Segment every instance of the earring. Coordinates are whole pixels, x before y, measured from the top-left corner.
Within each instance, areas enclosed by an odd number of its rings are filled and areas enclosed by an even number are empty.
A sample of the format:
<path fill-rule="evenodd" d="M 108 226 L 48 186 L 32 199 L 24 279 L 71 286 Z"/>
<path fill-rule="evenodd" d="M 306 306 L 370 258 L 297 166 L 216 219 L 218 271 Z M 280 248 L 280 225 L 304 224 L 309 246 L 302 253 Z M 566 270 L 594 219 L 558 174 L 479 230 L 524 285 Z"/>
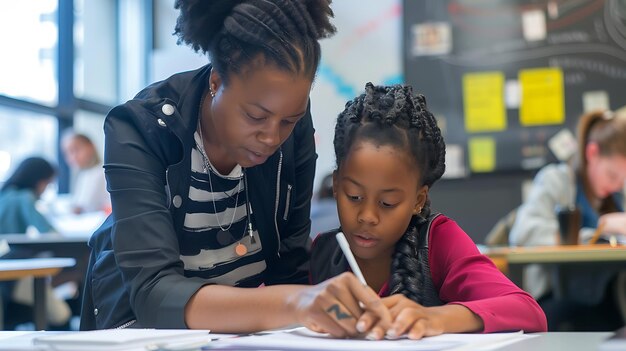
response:
<path fill-rule="evenodd" d="M 210 88 L 209 92 L 212 98 L 214 98 L 216 94 L 212 88 Z"/>

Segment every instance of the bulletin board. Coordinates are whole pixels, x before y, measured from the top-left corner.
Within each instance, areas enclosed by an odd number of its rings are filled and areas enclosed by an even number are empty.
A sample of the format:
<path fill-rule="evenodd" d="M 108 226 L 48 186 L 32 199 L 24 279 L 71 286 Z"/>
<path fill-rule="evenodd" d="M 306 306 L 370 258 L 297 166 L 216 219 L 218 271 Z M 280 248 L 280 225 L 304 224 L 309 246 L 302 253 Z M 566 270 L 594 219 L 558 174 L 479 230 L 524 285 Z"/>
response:
<path fill-rule="evenodd" d="M 578 118 L 583 112 L 595 109 L 615 109 L 626 105 L 626 0 L 523 0 L 405 0 L 403 4 L 404 63 L 405 81 L 426 97 L 429 108 L 437 118 L 447 144 L 447 177 L 462 177 L 474 173 L 531 170 L 566 157 L 575 147 L 572 138 Z"/>

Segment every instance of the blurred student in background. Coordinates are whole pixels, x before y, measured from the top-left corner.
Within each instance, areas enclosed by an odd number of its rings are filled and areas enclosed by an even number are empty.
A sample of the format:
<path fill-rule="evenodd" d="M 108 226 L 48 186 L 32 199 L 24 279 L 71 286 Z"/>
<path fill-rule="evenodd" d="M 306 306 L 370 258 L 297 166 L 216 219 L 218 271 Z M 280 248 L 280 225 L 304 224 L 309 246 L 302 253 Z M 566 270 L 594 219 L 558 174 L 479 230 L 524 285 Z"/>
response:
<path fill-rule="evenodd" d="M 527 200 L 519 209 L 509 237 L 510 245 L 525 246 L 558 245 L 560 240 L 556 208 L 574 207 L 580 214 L 579 242 L 584 243 L 589 241 L 598 225 L 603 232 L 626 236 L 626 218 L 623 194 L 626 177 L 626 111 L 622 110 L 616 113 L 597 111 L 583 115 L 578 124 L 578 152 L 569 163 L 547 165 L 538 172 Z M 532 266 L 525 271 L 524 286 L 540 303 L 548 315 L 549 329 L 610 330 L 617 328 L 622 324 L 613 299 L 611 285 L 617 272 L 578 274 L 576 286 L 570 290 L 575 294 L 558 300 L 553 299 L 549 273 L 538 266 Z M 570 326 L 562 327 L 561 322 L 567 322 Z"/>
<path fill-rule="evenodd" d="M 313 239 L 320 233 L 339 227 L 339 218 L 338 218 L 336 202 L 333 193 L 333 185 L 332 172 L 323 177 L 316 196 L 311 203 L 311 227 L 310 236 Z"/>
<path fill-rule="evenodd" d="M 31 157 L 23 161 L 5 183 L 0 191 L 0 233 L 26 233 L 28 227 L 32 226 L 42 233 L 53 232 L 54 228 L 36 208 L 35 204 L 48 185 L 52 182 L 56 173 L 54 167 L 45 159 L 38 157 Z M 3 305 L 5 328 L 12 329 L 18 324 L 28 321 L 32 314 L 33 298 L 33 278 L 23 278 L 13 282 L 0 282 L 0 294 Z M 46 316 L 50 324 L 54 326 L 66 325 L 71 315 L 68 303 L 56 297 L 49 283 L 46 295 Z M 37 257 L 40 253 L 25 249 L 12 249 L 1 258 L 8 259 Z"/>
<path fill-rule="evenodd" d="M 4 184 L 0 191 L 0 234 L 15 233 L 26 233 L 28 227 L 32 226 L 42 233 L 53 231 L 53 227 L 48 221 L 36 208 L 35 204 L 48 185 L 53 181 L 56 172 L 54 168 L 49 162 L 42 158 L 38 157 L 32 157 L 24 160 Z"/>
<path fill-rule="evenodd" d="M 101 211 L 110 212 L 110 198 L 106 188 L 106 181 L 103 166 L 95 146 L 91 139 L 85 135 L 70 130 L 65 133 L 62 139 L 62 148 L 66 162 L 77 173 L 71 188 L 72 200 L 72 212 L 76 214 L 87 212 Z"/>

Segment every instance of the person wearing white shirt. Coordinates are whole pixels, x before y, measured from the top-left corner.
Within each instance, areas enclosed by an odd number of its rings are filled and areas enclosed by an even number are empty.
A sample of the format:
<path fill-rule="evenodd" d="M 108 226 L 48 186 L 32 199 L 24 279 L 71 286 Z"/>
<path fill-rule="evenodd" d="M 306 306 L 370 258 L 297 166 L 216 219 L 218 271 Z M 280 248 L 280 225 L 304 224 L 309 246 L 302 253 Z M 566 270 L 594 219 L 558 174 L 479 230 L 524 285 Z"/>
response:
<path fill-rule="evenodd" d="M 78 214 L 88 212 L 103 211 L 107 212 L 110 211 L 110 198 L 106 188 L 106 183 L 105 176 L 101 161 L 95 146 L 88 136 L 70 131 L 63 136 L 62 143 L 62 147 L 65 159 L 69 166 L 77 172 L 71 189 L 72 199 L 72 212 Z"/>

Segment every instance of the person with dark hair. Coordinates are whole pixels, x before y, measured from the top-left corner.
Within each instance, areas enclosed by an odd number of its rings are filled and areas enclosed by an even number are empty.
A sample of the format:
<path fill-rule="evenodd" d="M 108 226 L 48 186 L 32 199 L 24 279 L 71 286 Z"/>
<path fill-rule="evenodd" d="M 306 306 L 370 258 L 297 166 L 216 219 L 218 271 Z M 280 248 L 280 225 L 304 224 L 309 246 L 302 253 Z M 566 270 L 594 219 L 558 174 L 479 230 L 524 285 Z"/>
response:
<path fill-rule="evenodd" d="M 55 230 L 45 217 L 36 209 L 36 201 L 55 177 L 56 171 L 53 165 L 43 158 L 39 157 L 30 157 L 22 161 L 3 185 L 0 191 L 0 234 L 26 234 L 28 227 L 34 227 L 41 233 L 55 232 Z M 27 322 L 16 311 L 31 311 L 34 303 L 33 278 L 24 278 L 14 282 L 0 282 L 0 291 L 5 313 L 3 320 L 5 328 L 10 329 L 14 328 L 17 324 Z M 70 309 L 66 302 L 56 297 L 50 284 L 46 284 L 46 317 L 52 326 L 64 326 L 71 316 Z M 28 249 L 13 249 L 1 258 L 10 259 L 34 257 L 40 254 Z"/>
<path fill-rule="evenodd" d="M 509 244 L 516 246 L 547 246 L 561 244 L 556 208 L 571 208 L 580 214 L 578 237 L 580 243 L 588 242 L 598 227 L 605 234 L 626 235 L 626 214 L 624 210 L 624 188 L 626 184 L 626 109 L 615 112 L 598 110 L 589 112 L 581 116 L 577 124 L 578 151 L 569 162 L 546 165 L 536 175 L 526 201 L 520 206 L 509 237 Z M 558 298 L 553 295 L 552 287 L 558 282 L 553 281 L 549 271 L 537 264 L 526 268 L 524 274 L 524 284 L 544 309 L 549 318 L 549 330 L 554 331 L 599 331 L 614 330 L 624 324 L 614 300 L 613 289 L 617 273 L 613 270 L 576 272 L 576 282 Z"/>
<path fill-rule="evenodd" d="M 97 150 L 93 142 L 87 135 L 70 130 L 64 132 L 61 143 L 63 153 L 66 161 L 71 168 L 76 172 L 74 181 L 71 187 L 71 209 L 73 213 L 78 214 L 88 212 L 95 212 L 99 211 L 110 212 L 110 198 L 106 188 L 106 182 L 101 160 Z"/>
<path fill-rule="evenodd" d="M 523 330 L 529 332 L 546 331 L 546 318 L 536 302 L 504 276 L 487 257 L 481 254 L 467 234 L 452 220 L 441 214 L 431 212 L 428 191 L 444 172 L 445 144 L 434 117 L 427 109 L 424 95 L 414 95 L 411 86 L 375 86 L 368 82 L 363 94 L 348 102 L 344 111 L 338 115 L 334 140 L 337 167 L 332 178 L 341 227 L 319 236 L 312 246 L 311 277 L 313 283 L 318 283 L 348 270 L 347 262 L 335 239 L 338 230 L 344 233 L 369 286 L 379 293 L 392 315 L 393 323 L 385 336 L 393 338 L 404 334 L 413 339 L 444 333 L 463 332 L 489 332 Z M 379 339 L 384 335 L 376 334 L 368 337 Z"/>
<path fill-rule="evenodd" d="M 48 221 L 36 208 L 35 204 L 48 185 L 53 181 L 56 172 L 53 166 L 49 162 L 42 158 L 38 157 L 31 157 L 22 161 L 3 185 L 0 191 L 0 234 L 15 233 L 26 233 L 28 227 L 32 226 L 42 233 L 49 232 L 54 230 L 52 226 Z"/>
<path fill-rule="evenodd" d="M 105 147 L 104 168 L 112 204 L 112 214 L 90 240 L 92 251 L 86 282 L 81 319 L 81 329 L 140 327 L 210 329 L 215 332 L 251 332 L 280 327 L 296 323 L 321 326 L 337 336 L 355 335 L 356 319 L 336 323 L 325 310 L 333 303 L 358 305 L 355 295 L 381 318 L 376 322 L 381 325 L 390 321 L 389 313 L 375 293 L 348 276 L 313 287 L 300 285 L 308 283 L 310 209 L 316 158 L 309 95 L 321 55 L 319 40 L 335 33 L 329 0 L 254 0 L 238 1 L 177 0 L 174 6 L 181 11 L 175 29 L 179 41 L 208 54 L 211 64 L 197 70 L 178 74 L 148 87 L 130 101 L 111 110 L 105 121 Z"/>

